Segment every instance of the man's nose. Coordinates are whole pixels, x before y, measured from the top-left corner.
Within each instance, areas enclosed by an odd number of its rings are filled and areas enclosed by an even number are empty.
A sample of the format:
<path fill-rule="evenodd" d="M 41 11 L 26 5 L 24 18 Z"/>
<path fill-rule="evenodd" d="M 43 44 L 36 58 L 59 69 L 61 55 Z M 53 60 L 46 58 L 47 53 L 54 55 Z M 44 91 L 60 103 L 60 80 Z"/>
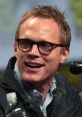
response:
<path fill-rule="evenodd" d="M 36 44 L 34 44 L 31 49 L 28 53 L 30 54 L 28 55 L 39 56 L 40 54 L 38 48 Z"/>

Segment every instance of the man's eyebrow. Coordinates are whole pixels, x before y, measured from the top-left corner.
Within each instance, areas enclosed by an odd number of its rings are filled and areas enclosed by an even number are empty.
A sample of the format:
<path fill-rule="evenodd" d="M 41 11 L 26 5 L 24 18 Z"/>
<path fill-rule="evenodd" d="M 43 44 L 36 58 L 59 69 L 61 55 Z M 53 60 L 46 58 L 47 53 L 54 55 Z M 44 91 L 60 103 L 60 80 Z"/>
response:
<path fill-rule="evenodd" d="M 51 43 L 53 42 L 46 41 L 42 39 L 39 41 L 38 40 L 36 41 L 31 38 L 27 38 L 29 37 L 25 38 L 17 38 L 19 39 L 27 41 L 26 40 L 32 41 L 36 43 L 42 42 L 47 43 Z"/>

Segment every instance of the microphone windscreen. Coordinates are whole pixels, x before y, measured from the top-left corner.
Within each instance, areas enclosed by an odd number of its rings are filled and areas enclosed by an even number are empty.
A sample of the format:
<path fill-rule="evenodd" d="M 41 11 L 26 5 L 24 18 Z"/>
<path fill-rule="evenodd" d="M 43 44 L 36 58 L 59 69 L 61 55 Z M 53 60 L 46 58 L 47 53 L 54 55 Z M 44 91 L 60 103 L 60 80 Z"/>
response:
<path fill-rule="evenodd" d="M 73 74 L 78 74 L 82 73 L 82 67 L 80 63 L 72 62 L 70 66 L 69 71 Z"/>

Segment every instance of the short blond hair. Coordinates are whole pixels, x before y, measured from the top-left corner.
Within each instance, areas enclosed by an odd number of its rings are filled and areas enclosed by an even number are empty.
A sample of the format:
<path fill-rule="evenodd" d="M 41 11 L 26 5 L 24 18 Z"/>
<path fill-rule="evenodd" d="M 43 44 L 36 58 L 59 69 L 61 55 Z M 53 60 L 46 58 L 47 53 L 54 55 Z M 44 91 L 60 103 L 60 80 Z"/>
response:
<path fill-rule="evenodd" d="M 61 43 L 67 45 L 69 48 L 71 39 L 71 33 L 70 28 L 65 18 L 64 12 L 63 12 L 58 9 L 57 8 L 56 6 L 52 7 L 53 6 L 39 6 L 35 8 L 34 8 L 29 11 L 26 12 L 22 17 L 20 21 L 16 31 L 15 40 L 18 38 L 19 38 L 19 33 L 20 27 L 25 21 L 31 17 L 47 18 L 51 18 L 58 24 L 60 32 L 60 39 Z M 53 30 L 52 28 L 51 30 Z"/>

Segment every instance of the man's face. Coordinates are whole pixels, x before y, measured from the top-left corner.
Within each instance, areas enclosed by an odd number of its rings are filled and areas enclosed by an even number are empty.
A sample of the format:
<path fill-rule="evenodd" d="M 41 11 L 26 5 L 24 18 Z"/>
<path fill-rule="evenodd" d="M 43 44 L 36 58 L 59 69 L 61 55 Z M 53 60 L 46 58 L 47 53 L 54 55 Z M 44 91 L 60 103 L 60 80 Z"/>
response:
<path fill-rule="evenodd" d="M 17 43 L 15 43 L 14 48 L 15 55 L 17 59 L 17 62 L 19 70 L 21 73 L 24 79 L 30 82 L 34 82 L 36 83 L 45 81 L 52 77 L 56 71 L 60 63 L 63 63 L 68 56 L 69 51 L 68 50 L 62 51 L 62 48 L 60 47 L 56 47 L 58 48 L 53 49 L 49 55 L 44 55 L 40 53 L 38 49 L 36 44 L 33 45 L 32 49 L 28 52 L 22 52 L 18 47 Z M 46 41 L 57 44 L 60 44 L 60 34 L 58 26 L 56 22 L 52 19 L 34 18 L 36 17 L 32 18 L 34 17 L 28 19 L 21 25 L 19 35 L 19 40 L 20 38 L 25 39 L 29 39 L 36 42 Z"/>

